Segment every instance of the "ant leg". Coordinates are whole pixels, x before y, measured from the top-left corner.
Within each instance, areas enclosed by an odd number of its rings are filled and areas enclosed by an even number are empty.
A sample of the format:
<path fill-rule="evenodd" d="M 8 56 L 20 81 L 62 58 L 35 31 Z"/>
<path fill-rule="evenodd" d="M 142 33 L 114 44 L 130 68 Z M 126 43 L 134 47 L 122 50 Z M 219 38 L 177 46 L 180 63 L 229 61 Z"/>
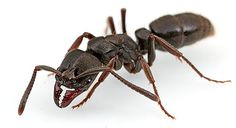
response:
<path fill-rule="evenodd" d="M 157 102 L 166 115 L 173 119 L 175 119 L 175 117 L 168 113 L 166 109 L 165 111 L 165 109 L 161 102 L 160 97 L 158 93 L 157 89 L 155 85 L 155 81 L 152 74 L 149 66 L 142 56 L 139 56 L 139 60 L 141 63 L 142 69 L 143 69 L 146 76 L 149 81 L 152 85 L 154 92 L 154 93 L 157 97 L 158 98 Z"/>
<path fill-rule="evenodd" d="M 124 8 L 121 9 L 121 13 L 122 27 L 122 31 L 123 33 L 127 33 L 126 30 L 126 22 L 125 24 L 126 20 L 126 9 Z"/>
<path fill-rule="evenodd" d="M 113 19 L 110 15 L 107 20 L 108 21 L 108 25 L 110 28 L 113 36 L 114 35 L 116 34 L 116 30 L 114 24 L 114 23 Z"/>
<path fill-rule="evenodd" d="M 33 70 L 33 73 L 30 81 L 23 95 L 18 108 L 18 113 L 20 116 L 23 112 L 28 98 L 31 91 L 36 77 L 37 71 L 43 70 L 52 72 L 56 74 L 57 75 L 61 76 L 61 72 L 51 67 L 43 65 L 39 65 L 34 67 L 36 68 Z"/>
<path fill-rule="evenodd" d="M 157 100 L 153 100 L 157 102 L 166 115 L 172 118 L 173 119 L 175 119 L 175 117 L 168 113 L 163 106 L 160 99 L 158 92 L 154 83 L 155 83 L 155 81 L 150 70 L 149 65 L 140 54 L 139 61 L 136 62 L 136 65 L 129 64 L 125 65 L 124 65 L 128 72 L 129 71 L 131 73 L 135 73 L 140 71 L 140 66 L 139 68 L 140 64 L 142 69 L 143 69 L 146 76 L 150 83 L 152 84 L 156 99 Z M 129 82 L 122 79 L 121 81 L 124 83 L 129 87 L 129 85 L 125 83 Z M 140 93 L 149 98 L 151 97 L 149 97 L 142 92 L 137 91 Z M 116 77 L 112 72 L 111 73 Z M 119 80 L 122 78 L 118 78 Z M 130 84 L 132 84 L 131 82 Z M 138 90 L 136 90 L 134 89 L 136 91 Z M 155 56 L 155 53 L 154 54 Z M 126 82 L 123 82 L 124 81 Z M 133 89 L 132 87 L 131 88 Z"/>
<path fill-rule="evenodd" d="M 154 101 L 158 101 L 159 99 L 158 100 L 157 96 L 150 92 L 142 88 L 137 86 L 138 85 L 135 85 L 122 77 L 116 73 L 112 70 L 110 70 L 110 73 L 119 80 L 130 88 L 144 96 Z"/>
<path fill-rule="evenodd" d="M 72 107 L 73 108 L 79 107 L 85 103 L 92 95 L 95 90 L 100 84 L 100 83 L 104 81 L 105 79 L 109 74 L 110 73 L 119 80 L 130 88 L 144 96 L 150 99 L 159 103 L 161 107 L 162 110 L 166 113 L 167 113 L 164 108 L 161 104 L 159 96 L 152 93 L 131 83 L 113 71 L 113 67 L 117 59 L 115 56 L 109 63 L 107 67 L 100 67 L 91 69 L 87 71 L 86 71 L 77 77 L 83 77 L 90 74 L 97 73 L 103 71 L 102 75 L 100 76 L 98 81 L 92 88 L 87 95 L 85 99 L 84 99 L 78 104 Z M 173 119 L 175 119 L 174 117 L 169 114 L 166 114 Z M 157 91 L 155 91 L 156 93 L 157 95 Z M 153 90 L 156 90 L 156 86 L 155 89 Z"/>
<path fill-rule="evenodd" d="M 78 48 L 80 45 L 83 39 L 84 38 L 88 38 L 89 40 L 95 37 L 95 36 L 90 33 L 86 32 L 85 32 L 80 36 L 78 37 L 68 50 L 68 52 L 72 51 Z"/>
<path fill-rule="evenodd" d="M 225 81 L 215 80 L 210 78 L 203 75 L 189 60 L 179 51 L 173 46 L 166 41 L 160 37 L 157 36 L 153 34 L 152 34 L 148 37 L 152 38 L 156 38 L 154 39 L 165 49 L 170 53 L 175 56 L 180 60 L 181 60 L 181 58 L 196 72 L 199 76 L 209 81 L 216 82 L 216 83 L 220 83 L 231 82 L 231 80 L 223 80 Z"/>
<path fill-rule="evenodd" d="M 156 57 L 155 48 L 155 39 L 150 37 L 149 35 L 148 40 L 148 64 L 150 67 L 153 63 Z"/>
<path fill-rule="evenodd" d="M 111 69 L 107 67 L 98 67 L 90 69 L 89 69 L 86 71 L 82 73 L 78 76 L 75 78 L 78 78 L 93 74 L 98 73 L 102 71 L 107 70 L 114 76 L 119 80 L 132 89 L 141 94 L 154 101 L 156 101 L 159 99 L 155 96 L 157 95 L 155 95 L 150 92 L 131 83 L 116 73 Z"/>
<path fill-rule="evenodd" d="M 87 71 L 80 76 L 80 77 L 84 77 L 82 76 L 87 75 L 100 72 L 101 71 L 103 71 L 102 75 L 100 76 L 98 81 L 89 92 L 86 97 L 85 99 L 84 99 L 78 104 L 72 107 L 73 108 L 79 107 L 85 103 L 92 95 L 95 90 L 99 85 L 100 83 L 104 81 L 104 80 L 108 75 L 110 73 L 119 80 L 130 88 L 144 96 L 150 99 L 159 103 L 160 103 L 160 98 L 156 95 L 148 91 L 133 84 L 128 81 L 113 71 L 112 66 L 113 65 L 115 64 L 115 59 L 113 62 L 109 61 L 111 62 L 107 68 L 105 67 L 91 69 L 90 71 Z M 174 117 L 169 115 L 167 116 L 170 116 L 173 120 L 174 118 Z M 162 105 L 161 104 L 161 108 L 164 109 Z"/>
<path fill-rule="evenodd" d="M 100 84 L 100 83 L 104 81 L 109 74 L 111 69 L 113 69 L 115 63 L 117 59 L 117 56 L 115 56 L 115 57 L 111 59 L 109 63 L 107 65 L 108 69 L 105 69 L 103 72 L 100 76 L 98 80 L 92 88 L 87 95 L 79 104 L 72 106 L 72 108 L 79 108 L 81 106 L 91 97 L 95 90 Z"/>

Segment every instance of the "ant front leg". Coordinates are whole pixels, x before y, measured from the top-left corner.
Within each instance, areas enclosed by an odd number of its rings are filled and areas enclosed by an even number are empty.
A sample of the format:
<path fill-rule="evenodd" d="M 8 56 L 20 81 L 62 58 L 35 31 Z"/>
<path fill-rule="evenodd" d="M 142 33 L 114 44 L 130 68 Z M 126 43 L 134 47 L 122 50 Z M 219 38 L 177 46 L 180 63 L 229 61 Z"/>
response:
<path fill-rule="evenodd" d="M 105 69 L 101 75 L 100 76 L 98 80 L 92 88 L 88 93 L 86 97 L 78 104 L 73 106 L 72 108 L 78 108 L 84 104 L 92 95 L 96 89 L 100 84 L 101 83 L 104 81 L 109 74 L 110 72 L 110 70 L 112 70 L 114 66 L 117 59 L 117 55 L 116 57 L 112 58 L 108 64 L 107 63 L 107 68 L 109 69 Z"/>
<path fill-rule="evenodd" d="M 80 36 L 78 37 L 68 50 L 68 52 L 70 52 L 78 48 L 80 45 L 84 37 L 85 38 L 86 38 L 90 40 L 95 37 L 95 36 L 90 33 L 86 32 L 85 32 Z"/>
<path fill-rule="evenodd" d="M 196 72 L 199 76 L 209 81 L 216 82 L 216 83 L 220 83 L 231 82 L 231 80 L 223 80 L 225 81 L 210 79 L 212 78 L 207 77 L 200 72 L 185 56 L 173 46 L 169 43 L 160 37 L 157 36 L 153 34 L 151 34 L 150 33 L 149 38 L 151 38 L 151 40 L 154 40 L 160 44 L 158 45 L 160 45 L 167 51 L 171 54 L 175 56 L 180 60 L 181 60 L 181 58 Z"/>
<path fill-rule="evenodd" d="M 18 110 L 18 114 L 21 115 L 23 112 L 28 98 L 33 86 L 36 76 L 38 71 L 42 70 L 49 71 L 56 74 L 56 75 L 61 76 L 61 72 L 51 67 L 43 65 L 38 65 L 37 67 L 36 65 L 32 75 L 31 79 L 24 93 L 20 102 Z"/>

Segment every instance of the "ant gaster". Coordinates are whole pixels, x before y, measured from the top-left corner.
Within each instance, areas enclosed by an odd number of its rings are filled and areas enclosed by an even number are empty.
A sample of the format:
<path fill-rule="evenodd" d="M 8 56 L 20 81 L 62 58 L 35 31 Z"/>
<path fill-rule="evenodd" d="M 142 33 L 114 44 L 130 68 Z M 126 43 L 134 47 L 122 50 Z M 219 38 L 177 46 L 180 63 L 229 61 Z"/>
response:
<path fill-rule="evenodd" d="M 106 79 L 109 74 L 111 74 L 123 83 L 132 89 L 159 104 L 160 107 L 166 115 L 173 119 L 176 118 L 168 113 L 166 109 L 163 106 L 155 84 L 154 78 L 151 72 L 150 67 L 155 59 L 155 49 L 166 51 L 175 56 L 180 60 L 184 60 L 200 77 L 218 83 L 230 82 L 230 80 L 221 81 L 212 79 L 202 74 L 177 48 L 192 44 L 199 40 L 204 38 L 213 34 L 214 30 L 212 25 L 209 20 L 199 15 L 191 13 L 183 13 L 175 15 L 167 15 L 157 19 L 152 22 L 149 27 L 150 27 L 151 31 L 144 28 L 137 29 L 135 33 L 137 40 L 137 44 L 126 32 L 125 19 L 126 9 L 122 8 L 121 11 L 122 34 L 116 34 L 114 23 L 112 17 L 108 17 L 108 25 L 111 30 L 111 35 L 96 37 L 90 33 L 86 32 L 77 38 L 68 51 L 60 66 L 56 69 L 48 66 L 42 65 L 35 66 L 32 77 L 27 88 L 26 89 L 20 103 L 18 110 L 19 116 L 23 113 L 28 97 L 32 88 L 38 71 L 43 70 L 54 73 L 56 80 L 54 88 L 54 101 L 57 106 L 61 108 L 67 107 L 72 101 L 76 97 L 88 89 L 100 72 L 102 72 L 98 79 L 85 98 L 78 104 L 73 106 L 73 108 L 77 108 L 84 104 L 92 95 L 97 87 Z M 123 65 L 129 73 L 137 73 L 143 70 L 148 80 L 152 86 L 154 94 L 142 88 L 137 86 L 126 80 L 115 72 L 115 70 L 119 70 Z M 89 39 L 86 52 L 78 49 L 84 37 L 85 38 Z M 67 89 L 63 97 L 61 99 L 62 86 L 66 87 Z M 148 58 L 147 61 L 143 58 L 143 54 L 147 54 Z"/>

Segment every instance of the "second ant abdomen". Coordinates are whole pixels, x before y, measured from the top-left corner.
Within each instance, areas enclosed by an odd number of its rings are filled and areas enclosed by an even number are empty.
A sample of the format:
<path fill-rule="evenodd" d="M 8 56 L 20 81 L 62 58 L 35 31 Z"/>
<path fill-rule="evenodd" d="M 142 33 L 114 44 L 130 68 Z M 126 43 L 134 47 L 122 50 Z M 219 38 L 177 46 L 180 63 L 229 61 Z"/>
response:
<path fill-rule="evenodd" d="M 136 30 L 136 36 L 138 40 L 141 50 L 145 50 L 146 45 L 146 41 L 148 41 L 148 37 L 144 38 L 145 36 L 142 35 L 148 35 L 152 33 L 164 39 L 175 47 L 178 48 L 195 43 L 197 41 L 214 34 L 214 30 L 213 26 L 209 20 L 203 16 L 191 13 L 179 13 L 181 14 L 173 15 L 166 15 L 159 18 L 150 23 L 149 27 L 151 31 L 147 30 L 148 29 L 143 28 Z M 165 50 L 159 46 L 157 42 L 155 45 L 156 49 L 163 50 Z"/>

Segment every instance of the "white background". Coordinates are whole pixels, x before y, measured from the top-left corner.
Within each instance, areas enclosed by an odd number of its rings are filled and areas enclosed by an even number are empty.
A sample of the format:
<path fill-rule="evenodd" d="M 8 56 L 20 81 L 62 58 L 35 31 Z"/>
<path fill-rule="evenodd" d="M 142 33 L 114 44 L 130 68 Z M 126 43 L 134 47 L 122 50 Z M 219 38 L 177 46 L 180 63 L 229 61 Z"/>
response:
<path fill-rule="evenodd" d="M 5 127 L 19 128 L 54 127 L 60 128 L 64 127 L 76 127 L 80 128 L 93 127 L 103 128 L 138 127 L 173 128 L 202 128 L 207 127 L 232 128 L 236 128 L 236 106 L 235 101 L 236 97 L 235 72 L 235 31 L 236 30 L 235 23 L 235 5 L 232 1 L 180 0 L 176 1 L 166 0 L 158 0 L 137 2 L 132 0 L 106 0 L 60 1 L 38 0 L 40 1 L 30 0 L 9 0 L 0 2 L 0 55 L 1 61 L 0 65 L 1 69 L 0 85 L 1 89 L 0 96 L 0 110 L 1 124 Z M 194 45 L 180 49 L 203 73 L 210 77 L 217 79 L 231 79 L 234 83 L 222 84 L 218 84 L 206 81 L 198 76 L 185 63 L 181 63 L 174 57 L 169 54 L 157 51 L 157 59 L 151 68 L 163 103 L 167 110 L 172 114 L 176 116 L 176 120 L 172 120 L 165 115 L 155 103 L 131 90 L 111 76 L 97 89 L 91 99 L 82 107 L 74 110 L 69 107 L 64 109 L 58 108 L 54 103 L 52 94 L 53 94 L 54 77 L 47 77 L 48 72 L 39 72 L 34 87 L 27 104 L 25 111 L 22 116 L 17 116 L 17 110 L 20 99 L 28 83 L 35 65 L 42 64 L 49 65 L 56 68 L 61 62 L 68 48 L 77 37 L 85 31 L 90 32 L 97 36 L 104 35 L 104 31 L 106 24 L 106 18 L 110 15 L 114 16 L 117 31 L 121 33 L 120 24 L 120 8 L 127 7 L 127 28 L 129 36 L 134 37 L 134 31 L 140 27 L 147 27 L 151 21 L 165 14 L 174 14 L 187 11 L 193 12 L 204 15 L 210 19 L 214 25 L 216 30 L 215 36 L 203 40 Z M 117 72 L 137 85 L 150 90 L 151 88 L 142 72 L 136 75 L 130 75 L 123 69 Z M 72 104 L 78 103 L 85 94 L 75 100 Z M 81 49 L 86 49 L 86 43 L 83 43 Z"/>

